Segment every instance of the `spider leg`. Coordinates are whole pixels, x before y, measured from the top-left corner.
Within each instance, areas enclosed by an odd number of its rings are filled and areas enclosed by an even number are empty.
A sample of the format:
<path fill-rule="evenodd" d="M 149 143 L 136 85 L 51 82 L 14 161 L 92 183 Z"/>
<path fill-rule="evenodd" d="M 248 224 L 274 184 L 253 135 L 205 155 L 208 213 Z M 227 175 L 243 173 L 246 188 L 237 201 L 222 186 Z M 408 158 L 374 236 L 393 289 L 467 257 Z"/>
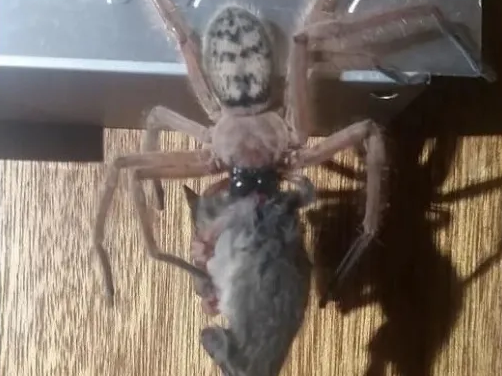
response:
<path fill-rule="evenodd" d="M 298 168 L 320 164 L 331 159 L 332 155 L 341 150 L 358 145 L 366 141 L 367 145 L 367 192 L 365 214 L 363 222 L 364 233 L 357 239 L 349 251 L 349 255 L 337 272 L 341 279 L 358 259 L 360 255 L 367 247 L 376 234 L 380 224 L 382 185 L 382 179 L 385 168 L 386 159 L 384 142 L 378 126 L 371 120 L 367 120 L 352 125 L 328 137 L 321 143 L 309 149 L 302 149 L 297 153 L 296 162 L 292 164 L 291 168 Z M 310 108 L 308 104 L 308 98 L 307 71 L 308 67 L 307 54 L 307 47 L 309 40 L 309 35 L 305 32 L 300 32 L 294 37 L 292 66 L 294 73 L 291 78 L 293 119 L 298 138 L 305 142 L 312 126 Z"/>
<path fill-rule="evenodd" d="M 142 140 L 141 151 L 147 153 L 156 151 L 158 147 L 158 137 L 160 131 L 179 131 L 193 137 L 199 142 L 205 144 L 210 143 L 210 130 L 202 125 L 183 116 L 171 110 L 161 106 L 156 106 L 151 110 L 146 118 L 145 125 L 146 130 Z M 161 183 L 158 179 L 153 179 L 152 182 L 154 193 L 155 205 L 159 210 L 163 210 L 164 206 L 164 192 Z"/>
<path fill-rule="evenodd" d="M 309 60 L 305 55 L 310 54 L 309 48 L 317 42 L 325 42 L 329 41 L 336 46 L 332 53 L 331 64 L 323 65 L 331 70 L 336 70 L 338 74 L 345 69 L 370 68 L 376 69 L 398 83 L 403 84 L 419 84 L 428 82 L 430 78 L 427 73 L 419 73 L 409 76 L 394 67 L 384 63 L 373 53 L 368 52 L 368 45 L 376 42 L 381 44 L 387 42 L 387 39 L 401 40 L 424 33 L 437 32 L 449 39 L 463 55 L 475 71 L 489 81 L 493 81 L 497 78 L 495 72 L 489 67 L 482 63 L 470 46 L 455 33 L 455 27 L 443 15 L 437 6 L 429 5 L 422 5 L 400 8 L 383 13 L 349 21 L 325 20 L 325 16 L 321 14 L 324 8 L 330 6 L 329 1 L 325 0 L 315 1 L 306 19 L 306 27 L 294 35 L 293 52 L 290 57 L 288 71 L 286 79 L 287 84 L 284 100 L 286 107 L 286 121 L 292 125 L 295 141 L 301 144 L 305 143 L 312 128 L 311 120 L 310 107 L 306 100 L 307 94 L 307 75 Z M 345 63 L 336 60 L 345 57 Z M 324 19 L 318 23 L 316 19 Z M 372 31 L 378 29 L 378 33 Z"/>
<path fill-rule="evenodd" d="M 194 289 L 197 295 L 201 297 L 202 308 L 205 313 L 211 316 L 216 316 L 219 312 L 218 306 L 219 298 L 210 276 L 207 273 L 207 261 L 211 258 L 214 251 L 214 239 L 226 225 L 226 220 L 215 220 L 212 224 L 211 236 L 208 238 L 195 235 L 192 240 L 191 251 L 194 265 L 190 264 L 183 260 L 177 257 L 163 253 L 159 250 L 153 235 L 152 228 L 152 224 L 147 212 L 146 200 L 144 191 L 141 182 L 157 176 L 169 177 L 170 173 L 168 170 L 161 172 L 156 168 L 151 169 L 143 168 L 134 171 L 131 180 L 131 189 L 140 218 L 143 234 L 145 238 L 150 256 L 158 260 L 174 264 L 190 273 L 194 279 Z M 225 188 L 229 181 L 228 177 L 212 184 L 203 192 L 203 196 L 210 196 L 216 194 Z M 192 223 L 196 223 L 195 213 L 193 205 L 196 198 L 195 193 L 186 186 L 183 186 L 187 200 L 189 201 L 189 207 L 192 213 Z"/>
<path fill-rule="evenodd" d="M 298 145 L 304 144 L 307 140 L 313 129 L 313 117 L 310 104 L 308 98 L 308 80 L 309 58 L 308 44 L 311 40 L 311 31 L 304 30 L 296 34 L 293 39 L 293 49 L 291 61 L 291 68 L 288 74 L 288 78 L 289 84 L 286 90 L 285 98 L 286 102 L 286 119 L 288 124 L 293 124 L 294 142 Z M 348 66 L 353 69 L 356 64 L 368 67 L 374 67 L 399 82 L 405 84 L 426 82 L 428 79 L 428 75 L 419 74 L 409 77 L 396 69 L 382 64 L 376 56 L 369 53 L 361 52 L 344 52 L 335 52 L 337 57 L 345 56 L 350 58 Z M 316 32 L 325 39 L 329 39 L 333 36 L 331 26 L 339 23 L 323 23 L 322 25 L 316 24 L 314 26 L 321 29 Z M 344 67 L 337 66 L 338 72 L 342 71 Z M 322 38 L 313 33 L 314 38 Z M 332 65 L 328 63 L 330 68 Z"/>
<path fill-rule="evenodd" d="M 330 159 L 334 154 L 338 152 L 354 146 L 366 140 L 368 144 L 366 157 L 368 194 L 366 206 L 366 214 L 363 224 L 366 233 L 375 233 L 378 227 L 378 222 L 380 202 L 380 194 L 381 178 L 386 167 L 386 157 L 384 141 L 380 128 L 373 120 L 365 120 L 353 124 L 327 137 L 320 143 L 310 148 L 302 150 L 298 153 L 298 161 L 292 168 L 301 168 L 312 165 L 318 165 Z"/>
<path fill-rule="evenodd" d="M 286 123 L 292 125 L 292 131 L 293 143 L 297 146 L 305 144 L 309 137 L 312 131 L 312 122 L 313 116 L 308 98 L 308 78 L 307 74 L 308 70 L 307 41 L 307 37 L 301 34 L 295 36 L 293 39 L 292 53 L 290 59 L 290 65 L 287 76 L 287 86 L 285 91 L 286 119 Z"/>
<path fill-rule="evenodd" d="M 386 157 L 384 140 L 379 126 L 373 120 L 366 120 L 351 125 L 329 136 L 315 146 L 298 152 L 296 163 L 290 166 L 294 169 L 320 164 L 330 159 L 335 153 L 366 141 L 367 145 L 366 163 L 367 167 L 367 181 L 365 213 L 363 221 L 363 234 L 355 242 L 349 251 L 347 258 L 337 274 L 344 275 L 353 265 L 357 260 L 362 252 L 369 244 L 376 234 L 379 228 L 382 205 L 382 185 L 384 173 L 386 169 Z"/>
<path fill-rule="evenodd" d="M 167 28 L 173 28 L 187 67 L 188 73 L 188 77 L 201 105 L 209 117 L 213 122 L 217 122 L 221 115 L 221 110 L 220 105 L 211 91 L 204 75 L 200 62 L 200 45 L 193 32 L 182 17 L 173 1 L 169 0 L 152 0 L 154 5 Z"/>
<path fill-rule="evenodd" d="M 211 157 L 211 153 L 207 150 L 199 150 L 201 151 L 163 153 L 133 154 L 119 157 L 114 160 L 108 171 L 103 191 L 100 200 L 92 234 L 92 248 L 97 252 L 103 271 L 106 291 L 110 302 L 112 302 L 114 291 L 113 281 L 109 259 L 103 245 L 105 224 L 107 216 L 118 181 L 120 170 L 133 168 L 137 170 L 133 175 L 141 180 L 142 174 L 149 173 L 151 178 L 160 178 L 165 177 L 176 178 L 199 177 L 218 172 L 218 170 L 213 164 Z M 149 246 L 148 250 L 154 257 L 162 260 L 162 256 L 159 257 L 155 248 Z M 162 261 L 171 262 L 172 259 L 168 257 Z M 151 238 L 147 238 L 147 243 Z"/>
<path fill-rule="evenodd" d="M 309 42 L 321 42 L 331 38 L 337 46 L 336 50 L 362 54 L 361 50 L 366 51 L 371 43 L 387 43 L 393 40 L 401 40 L 432 32 L 437 32 L 450 41 L 462 54 L 473 70 L 489 81 L 494 79 L 494 72 L 482 63 L 471 46 L 458 35 L 453 24 L 446 19 L 438 7 L 431 5 L 416 5 L 418 6 L 402 7 L 394 10 L 360 19 L 341 22 L 337 21 L 320 22 L 309 25 L 304 29 L 304 33 L 308 34 Z M 379 63 L 374 56 L 372 67 L 400 83 L 407 84 L 410 78 L 394 67 Z M 367 30 L 377 30 L 380 32 L 371 34 Z M 412 83 L 416 82 L 419 78 L 414 78 Z"/>
<path fill-rule="evenodd" d="M 293 144 L 297 146 L 302 145 L 308 140 L 312 130 L 308 128 L 311 120 L 310 105 L 307 100 L 307 95 L 301 90 L 306 90 L 308 86 L 307 69 L 308 71 L 307 49 L 302 44 L 298 45 L 297 39 L 293 36 L 292 52 L 287 61 L 287 67 L 283 100 L 285 111 L 284 117 L 288 126 L 291 126 L 290 132 Z M 325 7 L 334 3 L 329 0 L 318 0 L 306 3 L 309 8 L 305 10 L 305 15 L 302 22 L 306 25 L 317 22 L 319 18 L 324 18 L 325 14 Z"/>
<path fill-rule="evenodd" d="M 160 261 L 173 264 L 187 271 L 195 277 L 208 280 L 209 276 L 203 271 L 195 266 L 176 256 L 164 253 L 160 250 L 156 242 L 153 232 L 153 225 L 147 209 L 145 193 L 141 181 L 149 179 L 153 176 L 167 178 L 172 176 L 176 176 L 178 172 L 173 170 L 181 168 L 187 172 L 191 176 L 196 175 L 200 166 L 194 165 L 192 166 L 183 166 L 165 169 L 156 167 L 150 168 L 140 168 L 133 171 L 131 175 L 130 186 L 134 201 L 140 220 L 142 231 L 146 244 L 148 254 L 153 258 Z M 193 174 L 189 173 L 193 166 Z"/>
<path fill-rule="evenodd" d="M 312 119 L 311 106 L 308 100 L 308 77 L 310 48 L 312 43 L 340 38 L 341 33 L 348 34 L 363 30 L 372 25 L 373 19 L 350 23 L 342 23 L 333 20 L 323 21 L 318 21 L 325 7 L 331 5 L 325 0 L 320 0 L 314 2 L 305 18 L 306 26 L 293 35 L 292 53 L 289 58 L 284 99 L 286 110 L 286 123 L 292 125 L 293 143 L 297 145 L 304 145 L 312 131 Z M 343 52 L 334 53 L 336 57 L 344 56 L 350 57 L 348 67 L 355 70 L 354 66 L 361 65 L 365 67 L 374 67 L 385 72 L 401 82 L 406 80 L 406 75 L 398 73 L 394 68 L 383 67 L 376 57 L 366 52 Z M 325 64 L 332 71 L 334 66 L 339 74 L 344 69 L 337 64 L 333 64 L 334 58 L 331 63 Z M 322 63 L 318 63 L 318 67 L 322 68 Z M 362 65 L 359 59 L 363 58 Z"/>

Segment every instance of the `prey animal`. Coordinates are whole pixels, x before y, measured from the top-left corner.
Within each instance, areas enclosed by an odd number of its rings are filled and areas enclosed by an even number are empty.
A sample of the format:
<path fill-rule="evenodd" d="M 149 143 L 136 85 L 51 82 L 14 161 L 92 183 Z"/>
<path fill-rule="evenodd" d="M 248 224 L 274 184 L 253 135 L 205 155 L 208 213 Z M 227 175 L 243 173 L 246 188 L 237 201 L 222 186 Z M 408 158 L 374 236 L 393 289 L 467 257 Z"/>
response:
<path fill-rule="evenodd" d="M 428 79 L 422 75 L 408 76 L 382 63 L 379 55 L 365 50 L 365 42 L 376 42 L 381 45 L 388 41 L 400 40 L 414 33 L 438 33 L 456 41 L 476 70 L 482 71 L 477 61 L 449 31 L 448 23 L 436 7 L 426 5 L 404 8 L 344 21 L 329 7 L 337 3 L 330 0 L 309 0 L 297 31 L 293 36 L 286 63 L 285 89 L 275 83 L 279 69 L 273 35 L 264 20 L 244 6 L 228 4 L 217 10 L 208 23 L 200 43 L 196 34 L 186 23 L 172 0 L 152 0 L 167 27 L 174 33 L 187 68 L 189 81 L 202 107 L 215 126 L 206 127 L 163 106 L 155 106 L 145 118 L 145 135 L 140 153 L 120 156 L 111 164 L 99 205 L 92 236 L 92 244 L 99 256 L 104 272 L 106 288 L 109 298 L 113 298 L 114 290 L 110 262 L 103 246 L 106 220 L 121 169 L 130 169 L 130 187 L 141 224 L 148 254 L 158 260 L 175 264 L 203 277 L 208 274 L 178 257 L 161 251 L 156 243 L 142 183 L 152 179 L 158 207 L 163 207 L 163 192 L 159 179 L 193 178 L 222 173 L 230 174 L 230 190 L 234 196 L 243 197 L 254 191 L 267 191 L 270 184 L 284 175 L 331 159 L 334 154 L 351 147 L 365 146 L 367 173 L 365 215 L 363 221 L 363 233 L 354 246 L 354 254 L 358 254 L 378 232 L 381 214 L 381 176 L 386 167 L 386 156 L 382 129 L 370 118 L 347 126 L 312 146 L 306 144 L 314 126 L 309 96 L 309 70 L 314 69 L 341 72 L 346 69 L 375 69 L 404 84 Z M 194 138 L 205 146 L 201 149 L 163 152 L 156 150 L 159 131 L 180 131 Z M 377 27 L 378 33 L 370 32 Z"/>
<path fill-rule="evenodd" d="M 212 254 L 208 256 L 207 267 L 210 279 L 201 281 L 205 287 L 203 298 L 211 297 L 216 300 L 216 313 L 221 313 L 228 321 L 228 329 L 216 326 L 203 329 L 201 333 L 202 346 L 226 376 L 278 376 L 292 344 L 304 320 L 305 310 L 309 300 L 311 265 L 304 247 L 301 225 L 297 211 L 314 200 L 314 187 L 308 179 L 302 178 L 298 183 L 299 191 L 277 191 L 266 196 L 252 193 L 243 198 L 235 199 L 227 192 L 201 197 L 185 186 L 185 190 L 196 232 L 211 228 L 217 233 Z M 215 225 L 223 219 L 224 226 Z"/>

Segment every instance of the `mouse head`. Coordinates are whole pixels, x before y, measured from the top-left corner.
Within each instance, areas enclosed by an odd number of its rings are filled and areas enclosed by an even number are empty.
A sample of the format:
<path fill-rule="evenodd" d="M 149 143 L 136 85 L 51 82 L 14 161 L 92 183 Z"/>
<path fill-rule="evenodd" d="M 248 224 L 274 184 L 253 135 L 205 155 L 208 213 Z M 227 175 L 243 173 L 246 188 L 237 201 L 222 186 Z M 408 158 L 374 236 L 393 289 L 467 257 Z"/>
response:
<path fill-rule="evenodd" d="M 184 192 L 190 211 L 192 225 L 197 229 L 204 228 L 210 224 L 221 215 L 225 208 L 226 208 L 230 205 L 232 200 L 226 192 L 219 193 L 208 196 L 200 196 L 187 186 L 185 184 L 183 187 Z"/>

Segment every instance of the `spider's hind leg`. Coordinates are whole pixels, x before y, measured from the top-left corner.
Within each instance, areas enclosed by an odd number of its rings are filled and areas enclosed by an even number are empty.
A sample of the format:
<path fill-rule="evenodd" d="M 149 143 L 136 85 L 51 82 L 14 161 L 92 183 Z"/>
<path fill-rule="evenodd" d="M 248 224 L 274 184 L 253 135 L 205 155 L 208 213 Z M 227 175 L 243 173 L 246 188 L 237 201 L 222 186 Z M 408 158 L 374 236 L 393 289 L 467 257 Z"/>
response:
<path fill-rule="evenodd" d="M 202 67 L 201 56 L 201 47 L 199 41 L 194 32 L 185 21 L 180 12 L 176 4 L 171 0 L 152 0 L 153 4 L 161 17 L 165 27 L 173 30 L 185 62 L 188 73 L 188 79 L 197 97 L 198 101 L 208 116 L 213 122 L 217 122 L 221 116 L 221 108 L 216 97 L 213 94 L 208 83 Z"/>

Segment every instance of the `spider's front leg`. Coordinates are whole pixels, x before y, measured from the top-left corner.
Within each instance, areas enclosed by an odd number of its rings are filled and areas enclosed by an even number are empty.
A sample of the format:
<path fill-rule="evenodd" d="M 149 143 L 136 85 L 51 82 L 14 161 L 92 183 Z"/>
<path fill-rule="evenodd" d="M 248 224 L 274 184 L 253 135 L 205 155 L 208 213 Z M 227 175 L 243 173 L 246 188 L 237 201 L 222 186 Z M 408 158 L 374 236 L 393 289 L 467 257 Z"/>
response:
<path fill-rule="evenodd" d="M 145 121 L 145 130 L 141 145 L 141 151 L 147 153 L 156 151 L 158 147 L 158 137 L 160 131 L 176 131 L 184 133 L 192 137 L 197 141 L 203 144 L 208 144 L 211 140 L 210 129 L 171 110 L 161 106 L 155 106 L 148 114 Z M 152 179 L 154 194 L 155 205 L 159 210 L 163 210 L 164 206 L 164 191 L 159 179 Z"/>
<path fill-rule="evenodd" d="M 201 50 L 200 44 L 194 33 L 186 23 L 176 6 L 171 0 L 152 0 L 154 5 L 163 21 L 166 28 L 173 29 L 187 68 L 189 82 L 197 97 L 200 104 L 208 116 L 213 122 L 217 122 L 221 116 L 221 107 L 210 89 L 203 71 L 200 54 Z M 161 106 L 157 106 L 149 113 L 145 123 L 146 130 L 144 139 L 142 143 L 142 151 L 151 152 L 157 149 L 159 131 L 180 131 L 192 136 L 201 143 L 206 143 L 210 134 L 206 127 Z M 164 192 L 158 179 L 153 179 L 154 196 L 157 208 L 162 209 Z"/>
<path fill-rule="evenodd" d="M 213 122 L 217 122 L 221 116 L 221 108 L 216 98 L 211 91 L 203 72 L 200 55 L 201 51 L 200 44 L 193 31 L 186 23 L 173 1 L 169 0 L 152 0 L 154 5 L 162 19 L 166 28 L 173 28 L 188 70 L 188 77 L 201 105 L 209 117 Z"/>
<path fill-rule="evenodd" d="M 207 150 L 200 151 L 186 152 L 156 153 L 129 155 L 116 158 L 109 169 L 104 188 L 99 204 L 92 235 L 92 248 L 97 252 L 103 271 L 107 295 L 111 303 L 114 295 L 114 288 L 112 274 L 109 259 L 103 246 L 104 232 L 107 216 L 117 184 L 120 170 L 125 169 L 134 169 L 131 179 L 131 186 L 135 202 L 140 218 L 143 232 L 147 246 L 148 253 L 156 259 L 177 265 L 192 273 L 206 278 L 206 274 L 178 257 L 161 253 L 156 245 L 147 211 L 143 188 L 139 182 L 147 178 L 151 179 L 170 178 L 181 178 L 200 177 L 219 172 L 212 162 L 211 153 Z"/>
<path fill-rule="evenodd" d="M 354 147 L 366 142 L 367 184 L 367 190 L 365 214 L 363 225 L 364 232 L 349 251 L 347 260 L 343 262 L 337 273 L 341 279 L 351 267 L 376 234 L 380 224 L 382 185 L 383 175 L 386 168 L 386 156 L 384 140 L 379 126 L 373 120 L 367 120 L 350 125 L 344 129 L 329 136 L 322 142 L 310 148 L 301 150 L 297 153 L 296 162 L 292 164 L 293 169 L 305 167 L 311 165 L 317 165 L 331 159 L 335 153 L 350 147 Z M 308 137 L 308 129 L 312 129 L 308 92 L 308 81 L 307 77 L 308 63 L 307 57 L 308 35 L 304 32 L 295 35 L 292 68 L 292 102 L 294 114 L 295 126 L 303 138 Z"/>

